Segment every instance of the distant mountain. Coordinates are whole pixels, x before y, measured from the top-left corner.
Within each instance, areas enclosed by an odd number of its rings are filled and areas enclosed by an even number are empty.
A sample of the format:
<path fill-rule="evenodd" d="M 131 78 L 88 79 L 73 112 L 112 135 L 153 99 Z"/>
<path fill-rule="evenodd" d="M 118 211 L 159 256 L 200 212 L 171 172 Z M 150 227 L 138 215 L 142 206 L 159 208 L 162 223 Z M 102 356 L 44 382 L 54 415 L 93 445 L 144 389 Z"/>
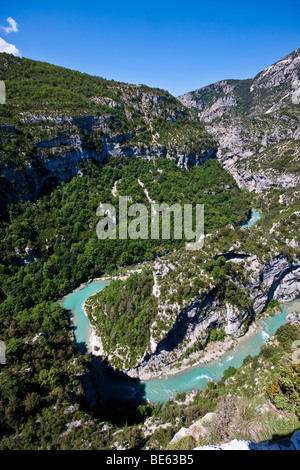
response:
<path fill-rule="evenodd" d="M 218 155 L 226 169 L 232 173 L 240 186 L 259 192 L 272 186 L 285 187 L 297 186 L 299 182 L 299 169 L 300 105 L 300 47 L 288 56 L 267 68 L 252 79 L 242 80 L 224 80 L 178 97 L 181 103 L 197 111 L 200 121 L 206 125 L 206 129 L 216 138 L 219 143 L 220 149 Z M 273 168 L 272 164 L 273 160 L 277 161 L 284 152 L 285 155 L 283 168 Z M 291 147 L 295 152 L 290 153 Z"/>

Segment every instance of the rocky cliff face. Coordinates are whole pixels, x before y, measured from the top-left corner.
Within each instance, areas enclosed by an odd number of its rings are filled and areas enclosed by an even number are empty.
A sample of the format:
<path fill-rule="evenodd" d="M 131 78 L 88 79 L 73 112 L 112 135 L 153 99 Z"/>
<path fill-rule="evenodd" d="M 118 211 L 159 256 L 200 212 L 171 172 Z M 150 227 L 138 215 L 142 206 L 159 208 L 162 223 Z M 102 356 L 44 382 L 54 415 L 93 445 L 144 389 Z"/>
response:
<path fill-rule="evenodd" d="M 193 109 L 198 111 L 198 116 L 201 122 L 205 123 L 207 130 L 219 141 L 220 148 L 218 156 L 227 170 L 231 172 L 240 186 L 258 192 L 271 187 L 296 187 L 299 183 L 299 175 L 288 171 L 290 168 L 282 168 L 280 175 L 272 170 L 267 174 L 257 165 L 269 148 L 284 141 L 293 142 L 300 138 L 299 106 L 300 78 L 299 72 L 300 60 L 300 50 L 299 48 L 285 58 L 272 65 L 257 75 L 254 79 L 244 80 L 225 80 L 178 97 L 180 102 Z M 296 160 L 299 168 L 299 159 Z M 278 152 L 282 150 L 279 145 Z"/>
<path fill-rule="evenodd" d="M 265 442 L 257 443 L 250 441 L 235 439 L 229 442 L 218 445 L 204 445 L 195 447 L 194 450 L 200 451 L 205 450 L 247 450 L 245 451 L 254 450 L 300 450 L 300 432 L 298 429 L 291 437 L 271 442 L 267 441 Z M 207 413 L 204 417 L 197 421 L 187 428 L 183 427 L 178 431 L 168 445 L 170 448 L 178 443 L 182 439 L 187 438 L 191 438 L 196 442 L 200 442 L 209 438 L 209 432 L 208 425 L 217 417 L 216 413 Z"/>
<path fill-rule="evenodd" d="M 41 141 L 36 144 L 38 151 L 36 157 L 30 162 L 26 162 L 25 167 L 20 170 L 13 164 L 5 163 L 0 170 L 0 175 L 7 189 L 6 197 L 7 201 L 26 200 L 35 200 L 47 189 L 50 183 L 58 183 L 69 180 L 76 175 L 83 175 L 85 165 L 90 161 L 96 162 L 101 165 L 111 158 L 116 157 L 137 157 L 141 158 L 162 157 L 171 158 L 180 166 L 198 165 L 210 158 L 216 158 L 217 149 L 213 147 L 205 149 L 199 154 L 176 151 L 171 152 L 166 148 L 158 145 L 154 148 L 135 145 L 125 148 L 121 141 L 134 137 L 122 134 L 116 135 L 108 133 L 101 138 L 102 152 L 97 152 L 94 148 L 85 148 L 84 139 L 79 134 L 64 138 L 57 137 Z M 81 122 L 84 126 L 85 119 Z M 70 150 L 65 150 L 66 146 Z M 47 153 L 43 150 L 47 148 Z"/>
<path fill-rule="evenodd" d="M 264 265 L 255 255 L 242 259 L 237 255 L 236 259 L 231 257 L 230 263 L 238 262 L 242 269 L 249 274 L 247 285 L 243 285 L 253 303 L 252 308 L 241 308 L 232 304 L 226 300 L 218 300 L 218 287 L 214 284 L 200 297 L 187 302 L 185 306 L 181 309 L 178 303 L 172 304 L 169 299 L 159 299 L 158 315 L 153 325 L 149 346 L 140 363 L 135 367 L 125 371 L 131 376 L 146 380 L 155 376 L 161 376 L 171 371 L 181 359 L 181 368 L 187 367 L 191 360 L 200 360 L 204 353 L 194 348 L 200 344 L 205 345 L 209 337 L 211 329 L 219 331 L 223 329 L 228 336 L 234 339 L 243 336 L 247 330 L 247 323 L 251 322 L 254 317 L 260 314 L 272 299 L 276 299 L 284 303 L 295 299 L 299 296 L 300 286 L 300 259 L 290 263 L 284 255 L 277 255 Z M 170 264 L 162 261 L 155 264 L 154 275 L 156 282 L 156 291 L 164 290 L 167 274 L 170 269 Z M 159 334 L 155 331 L 157 323 L 163 322 L 165 326 Z M 191 351 L 183 361 L 182 356 L 185 351 Z"/>
<path fill-rule="evenodd" d="M 276 442 L 270 442 L 256 443 L 249 441 L 244 441 L 234 440 L 228 443 L 225 443 L 219 446 L 213 446 L 209 445 L 196 447 L 194 450 L 250 450 L 267 450 L 271 451 L 276 450 L 300 450 L 300 431 L 296 431 L 291 438 L 282 439 Z"/>

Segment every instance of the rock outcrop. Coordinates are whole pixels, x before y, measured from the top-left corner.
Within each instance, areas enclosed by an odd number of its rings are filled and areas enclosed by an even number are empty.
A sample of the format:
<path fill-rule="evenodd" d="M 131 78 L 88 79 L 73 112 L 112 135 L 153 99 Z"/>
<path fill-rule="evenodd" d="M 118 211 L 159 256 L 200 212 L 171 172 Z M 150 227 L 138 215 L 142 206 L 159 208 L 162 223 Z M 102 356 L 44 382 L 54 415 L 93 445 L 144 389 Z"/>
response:
<path fill-rule="evenodd" d="M 200 446 L 193 449 L 196 450 L 252 450 L 300 450 L 300 429 L 294 433 L 292 437 L 274 442 L 270 442 L 256 443 L 249 441 L 240 441 L 235 439 L 228 443 L 223 444 L 219 446 L 214 446 L 210 445 L 204 446 Z"/>
<path fill-rule="evenodd" d="M 194 423 L 188 428 L 183 427 L 177 432 L 169 443 L 168 447 L 179 442 L 182 438 L 187 437 L 191 437 L 197 442 L 209 436 L 209 432 L 206 426 L 209 422 L 213 421 L 216 416 L 216 413 L 207 413 L 205 416 Z"/>
<path fill-rule="evenodd" d="M 241 440 L 235 439 L 227 443 L 219 445 L 204 445 L 195 447 L 194 450 L 200 451 L 203 450 L 300 450 L 300 429 L 293 434 L 291 438 L 287 438 L 272 442 L 268 441 L 260 443 L 256 443 L 251 441 Z M 172 449 L 172 445 L 177 444 L 181 439 L 189 437 L 193 438 L 196 443 L 209 441 L 210 434 L 208 426 L 216 417 L 216 413 L 207 413 L 204 417 L 197 421 L 187 428 L 183 427 L 178 431 L 170 442 L 167 447 Z"/>
<path fill-rule="evenodd" d="M 198 344 L 206 344 L 212 328 L 218 331 L 223 329 L 228 336 L 234 339 L 243 336 L 247 330 L 246 324 L 251 322 L 253 318 L 260 314 L 272 299 L 276 299 L 283 303 L 294 300 L 299 296 L 300 286 L 300 259 L 290 263 L 284 255 L 277 255 L 263 266 L 256 256 L 248 256 L 241 260 L 245 270 L 249 275 L 249 281 L 246 287 L 253 302 L 252 309 L 241 309 L 225 301 L 219 300 L 216 295 L 217 291 L 215 285 L 202 296 L 187 303 L 182 310 L 178 304 L 171 305 L 164 301 L 159 304 L 159 311 L 153 326 L 153 329 L 158 322 L 165 321 L 165 327 L 158 338 L 152 331 L 148 348 L 140 362 L 134 367 L 126 370 L 127 375 L 145 380 L 166 374 L 172 370 L 180 359 L 184 351 L 191 349 Z M 160 299 L 159 292 L 164 283 L 164 279 L 172 271 L 170 263 L 156 262 L 155 279 L 155 291 Z M 204 353 L 200 351 L 191 354 L 188 358 L 182 361 L 182 368 L 186 367 L 191 359 L 199 360 Z"/>

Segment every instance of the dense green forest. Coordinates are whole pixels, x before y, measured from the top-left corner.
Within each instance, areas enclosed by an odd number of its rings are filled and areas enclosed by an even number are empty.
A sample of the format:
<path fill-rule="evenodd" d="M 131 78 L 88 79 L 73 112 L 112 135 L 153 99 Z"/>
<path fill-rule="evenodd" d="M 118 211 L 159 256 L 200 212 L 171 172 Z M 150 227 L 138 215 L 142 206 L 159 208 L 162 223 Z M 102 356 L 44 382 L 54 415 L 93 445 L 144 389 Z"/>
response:
<path fill-rule="evenodd" d="M 101 336 L 105 345 L 105 349 L 114 351 L 117 347 L 126 352 L 127 360 L 127 367 L 135 363 L 138 358 L 142 357 L 147 347 L 150 336 L 150 327 L 157 315 L 157 299 L 152 295 L 153 283 L 153 278 L 152 271 L 142 276 L 138 274 L 131 276 L 124 282 L 120 280 L 112 281 L 110 285 L 110 289 L 105 289 L 97 304 L 97 310 L 95 313 L 95 328 L 101 324 Z M 114 366 L 118 366 L 119 361 L 119 369 L 122 369 L 122 363 L 116 356 L 113 362 Z M 86 311 L 89 315 L 89 299 L 85 304 Z M 116 305 L 116 298 L 118 298 L 118 305 Z M 94 306 L 94 297 L 91 306 Z"/>
<path fill-rule="evenodd" d="M 70 183 L 64 183 L 48 196 L 43 197 L 35 203 L 27 202 L 9 206 L 10 219 L 1 227 L 1 252 L 3 278 L 2 287 L 2 299 L 7 303 L 11 297 L 11 287 L 6 287 L 5 277 L 16 279 L 8 283 L 15 288 L 14 294 L 23 307 L 27 307 L 40 300 L 57 299 L 84 280 L 111 270 L 118 266 L 127 265 L 142 259 L 152 258 L 184 242 L 180 240 L 98 240 L 96 233 L 96 226 L 99 220 L 95 213 L 99 203 L 118 204 L 118 198 L 110 194 L 114 181 L 121 179 L 119 195 L 130 195 L 134 202 L 142 202 L 149 206 L 144 190 L 137 182 L 137 177 L 143 181 L 150 194 L 151 198 L 168 203 L 205 203 L 205 229 L 207 234 L 227 224 L 238 225 L 247 218 L 250 208 L 249 197 L 237 187 L 233 180 L 216 161 L 207 161 L 203 166 L 191 168 L 189 171 L 180 169 L 171 161 L 160 159 L 155 163 L 164 173 L 158 173 L 153 164 L 140 160 L 116 160 L 100 169 L 90 164 L 86 176 L 74 178 Z M 22 266 L 18 266 L 26 256 L 26 246 L 33 250 L 37 259 L 34 263 Z M 209 195 L 204 194 L 204 188 L 209 188 Z M 223 189 L 230 182 L 230 189 Z"/>

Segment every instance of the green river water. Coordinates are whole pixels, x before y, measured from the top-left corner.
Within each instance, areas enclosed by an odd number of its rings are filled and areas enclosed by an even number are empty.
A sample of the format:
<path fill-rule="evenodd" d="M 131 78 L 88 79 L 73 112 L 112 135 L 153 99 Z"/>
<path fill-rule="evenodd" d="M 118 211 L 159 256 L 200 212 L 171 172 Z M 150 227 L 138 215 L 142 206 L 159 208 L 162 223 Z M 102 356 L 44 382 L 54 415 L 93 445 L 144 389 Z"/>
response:
<path fill-rule="evenodd" d="M 254 356 L 259 352 L 260 348 L 266 341 L 269 337 L 273 335 L 278 328 L 286 322 L 286 316 L 294 309 L 300 307 L 300 300 L 284 305 L 281 313 L 263 320 L 258 320 L 259 327 L 258 331 L 244 338 L 235 349 L 231 350 L 224 355 L 221 359 L 189 369 L 178 374 L 161 378 L 148 380 L 142 383 L 145 398 L 153 402 L 165 402 L 168 398 L 172 397 L 179 392 L 205 387 L 209 379 L 217 380 L 221 379 L 225 369 L 231 366 L 237 367 L 241 365 L 244 358 L 248 355 Z M 82 289 L 74 292 L 65 297 L 62 303 L 63 307 L 73 311 L 73 318 L 75 334 L 75 340 L 78 346 L 83 352 L 87 352 L 87 344 L 92 330 L 88 320 L 85 315 L 82 309 L 82 305 L 88 297 L 97 292 L 99 292 L 108 284 L 97 281 L 93 281 Z M 127 397 L 134 394 L 134 389 L 126 379 L 111 376 L 110 379 L 112 388 L 117 392 L 120 386 L 125 388 L 124 392 Z"/>
<path fill-rule="evenodd" d="M 103 399 L 110 398 L 132 398 L 138 394 L 154 403 L 163 402 L 181 392 L 204 388 L 210 378 L 216 381 L 221 379 L 225 370 L 230 366 L 237 367 L 241 365 L 245 357 L 249 355 L 253 356 L 259 353 L 260 348 L 277 329 L 286 322 L 287 315 L 294 309 L 300 310 L 300 300 L 284 305 L 281 313 L 257 322 L 259 327 L 256 332 L 246 337 L 233 349 L 223 355 L 221 359 L 188 369 L 175 375 L 140 382 L 136 380 L 130 380 L 111 374 L 102 374 L 103 392 Z M 76 343 L 82 352 L 90 352 L 87 346 L 92 330 L 88 320 L 83 311 L 82 306 L 87 298 L 105 288 L 108 282 L 93 281 L 81 289 L 75 291 L 64 298 L 62 302 L 63 307 L 73 312 L 74 333 Z M 250 227 L 260 219 L 260 215 L 252 208 L 251 218 L 241 228 Z"/>

